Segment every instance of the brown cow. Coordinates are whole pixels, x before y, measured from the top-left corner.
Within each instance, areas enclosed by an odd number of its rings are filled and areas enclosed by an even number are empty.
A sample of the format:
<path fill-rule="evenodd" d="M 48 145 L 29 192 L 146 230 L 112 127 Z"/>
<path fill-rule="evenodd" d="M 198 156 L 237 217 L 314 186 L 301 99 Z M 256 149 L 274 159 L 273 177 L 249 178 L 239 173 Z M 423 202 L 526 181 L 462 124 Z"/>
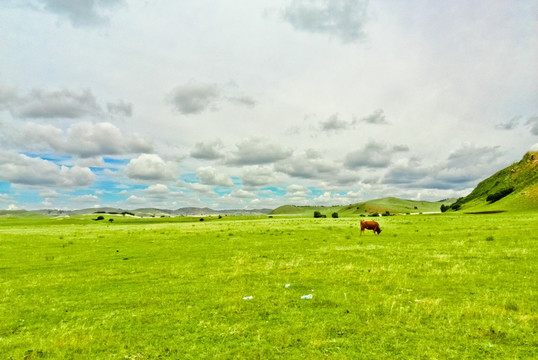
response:
<path fill-rule="evenodd" d="M 361 220 L 360 222 L 361 230 L 360 235 L 362 235 L 362 234 L 365 229 L 368 230 L 373 230 L 375 235 L 376 232 L 379 235 L 382 230 L 380 229 L 379 225 L 376 221 L 370 220 Z"/>

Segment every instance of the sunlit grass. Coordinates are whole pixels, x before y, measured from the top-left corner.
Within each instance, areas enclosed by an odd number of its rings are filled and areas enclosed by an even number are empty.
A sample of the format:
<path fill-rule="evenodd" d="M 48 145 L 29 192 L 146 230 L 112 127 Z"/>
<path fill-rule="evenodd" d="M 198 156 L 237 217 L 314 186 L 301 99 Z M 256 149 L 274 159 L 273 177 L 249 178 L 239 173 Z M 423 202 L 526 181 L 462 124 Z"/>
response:
<path fill-rule="evenodd" d="M 0 220 L 0 359 L 74 358 L 133 359 L 176 358 L 387 358 L 532 358 L 538 348 L 538 290 L 536 279 L 538 227 L 536 212 L 510 214 L 474 215 L 401 216 L 380 218 L 383 234 L 359 236 L 358 219 L 267 218 L 190 220 L 154 219 L 150 221 L 116 218 L 113 223 L 95 222 L 88 219 Z M 312 299 L 304 300 L 300 296 L 312 294 Z"/>

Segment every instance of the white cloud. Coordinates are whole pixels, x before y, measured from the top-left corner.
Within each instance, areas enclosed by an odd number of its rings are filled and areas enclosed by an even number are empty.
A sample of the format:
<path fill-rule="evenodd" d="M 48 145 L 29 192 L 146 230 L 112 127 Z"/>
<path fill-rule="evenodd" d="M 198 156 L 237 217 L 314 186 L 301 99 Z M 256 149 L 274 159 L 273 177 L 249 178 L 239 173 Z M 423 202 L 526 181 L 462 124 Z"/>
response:
<path fill-rule="evenodd" d="M 214 160 L 224 157 L 222 150 L 224 146 L 219 138 L 213 141 L 201 142 L 197 142 L 194 148 L 190 154 L 193 158 L 205 160 Z"/>
<path fill-rule="evenodd" d="M 126 173 L 129 178 L 137 180 L 148 181 L 167 181 L 172 180 L 177 177 L 177 167 L 172 163 L 168 162 L 168 163 L 161 159 L 158 155 L 152 154 L 143 154 L 138 157 L 130 161 L 126 168 Z"/>
<path fill-rule="evenodd" d="M 194 114 L 198 114 L 211 109 L 215 110 L 219 99 L 221 96 L 221 91 L 218 85 L 201 83 L 191 81 L 187 84 L 176 87 L 168 96 L 168 100 L 178 112 L 185 115 Z"/>
<path fill-rule="evenodd" d="M 139 197 L 135 195 L 130 195 L 126 201 L 126 202 L 130 204 L 134 204 L 137 205 L 145 203 L 146 199 L 142 197 Z"/>
<path fill-rule="evenodd" d="M 388 124 L 388 122 L 385 117 L 384 112 L 382 109 L 378 109 L 373 113 L 372 114 L 365 117 L 360 120 L 362 122 L 379 125 L 384 125 Z"/>
<path fill-rule="evenodd" d="M 144 191 L 147 195 L 159 197 L 163 197 L 168 195 L 170 194 L 170 190 L 166 185 L 162 184 L 155 184 L 151 185 L 146 189 Z"/>
<path fill-rule="evenodd" d="M 122 100 L 118 100 L 117 102 L 111 102 L 107 103 L 107 109 L 111 114 L 121 116 L 127 117 L 131 117 L 133 113 L 133 107 L 132 103 L 129 103 Z"/>
<path fill-rule="evenodd" d="M 288 158 L 292 155 L 293 151 L 277 144 L 271 143 L 265 139 L 256 137 L 252 137 L 241 142 L 236 145 L 237 149 L 231 153 L 230 157 L 226 159 L 226 162 L 231 165 L 260 165 L 272 163 Z"/>
<path fill-rule="evenodd" d="M 58 90 L 40 89 L 38 88 L 25 95 L 20 95 L 13 91 L 6 93 L 4 90 L 4 96 L 0 97 L 0 101 L 5 108 L 9 109 L 13 116 L 19 118 L 47 118 L 51 119 L 62 118 L 68 118 L 73 119 L 88 116 L 96 116 L 101 115 L 102 111 L 95 98 L 89 89 L 78 92 L 65 89 Z"/>
<path fill-rule="evenodd" d="M 202 184 L 207 185 L 211 185 L 228 187 L 232 187 L 233 183 L 230 177 L 226 174 L 212 167 L 201 167 L 196 170 L 196 174 L 200 180 Z"/>
<path fill-rule="evenodd" d="M 368 19 L 367 11 L 368 1 L 358 0 L 334 0 L 330 1 L 322 0 L 291 0 L 289 4 L 285 9 L 282 17 L 287 21 L 295 28 L 299 30 L 315 33 L 327 34 L 339 38 L 344 42 L 351 42 L 359 40 L 364 37 L 364 26 Z"/>
<path fill-rule="evenodd" d="M 83 187 L 93 184 L 95 176 L 90 169 L 77 166 L 72 167 L 60 166 L 40 158 L 32 158 L 25 155 L 6 152 L 0 152 L 0 179 L 16 184 L 34 186 L 55 186 L 60 188 Z"/>
<path fill-rule="evenodd" d="M 88 122 L 79 122 L 70 126 L 66 132 L 51 125 L 45 125 L 34 123 L 28 123 L 19 135 L 15 134 L 15 140 L 19 146 L 33 147 L 35 149 L 50 149 L 63 154 L 78 156 L 84 158 L 94 158 L 105 155 L 111 155 L 128 154 L 153 151 L 153 146 L 150 141 L 137 134 L 123 135 L 120 129 L 111 123 L 103 122 L 95 124 Z"/>
<path fill-rule="evenodd" d="M 48 11 L 57 15 L 68 19 L 74 27 L 90 27 L 107 24 L 109 20 L 108 13 L 119 5 L 124 4 L 124 0 L 72 0 L 68 1 L 60 0 L 38 0 L 38 2 L 42 4 L 44 10 Z"/>
<path fill-rule="evenodd" d="M 250 188 L 263 186 L 272 185 L 279 182 L 280 178 L 279 174 L 275 172 L 274 168 L 270 166 L 249 166 L 244 168 L 241 174 L 241 178 L 243 186 Z"/>
<path fill-rule="evenodd" d="M 219 85 L 215 83 L 205 83 L 192 80 L 190 82 L 176 87 L 168 94 L 167 99 L 170 104 L 181 114 L 186 115 L 200 114 L 209 111 L 214 111 L 218 110 L 221 103 L 225 102 L 245 107 L 251 108 L 255 106 L 256 102 L 252 97 L 244 95 L 238 95 L 235 83 L 223 85 Z"/>

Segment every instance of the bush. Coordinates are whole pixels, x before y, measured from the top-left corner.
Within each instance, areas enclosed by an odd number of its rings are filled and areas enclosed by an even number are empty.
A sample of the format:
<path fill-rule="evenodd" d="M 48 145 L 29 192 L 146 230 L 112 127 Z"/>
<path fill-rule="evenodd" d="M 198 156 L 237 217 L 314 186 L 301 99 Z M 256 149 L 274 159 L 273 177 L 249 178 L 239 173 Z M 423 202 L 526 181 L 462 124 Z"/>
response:
<path fill-rule="evenodd" d="M 499 200 L 508 195 L 514 191 L 514 188 L 512 187 L 508 187 L 510 188 L 506 188 L 495 193 L 487 196 L 486 200 L 491 203 L 495 202 Z"/>
<path fill-rule="evenodd" d="M 92 220 L 96 221 L 104 220 L 104 217 L 100 215 L 101 216 L 99 216 L 95 219 Z"/>
<path fill-rule="evenodd" d="M 455 211 L 458 211 L 461 207 L 461 205 L 459 204 L 455 204 L 457 203 L 453 204 L 449 207 Z"/>
<path fill-rule="evenodd" d="M 321 218 L 323 217 L 321 213 L 319 212 L 321 211 L 314 211 L 314 218 Z"/>
<path fill-rule="evenodd" d="M 383 214 L 381 215 L 383 216 L 391 216 L 390 212 L 388 210 Z"/>
<path fill-rule="evenodd" d="M 338 213 L 337 212 L 333 212 L 332 217 L 333 218 L 338 218 Z"/>
<path fill-rule="evenodd" d="M 442 204 L 440 208 L 441 212 L 446 212 L 449 208 L 450 210 L 450 206 Z"/>

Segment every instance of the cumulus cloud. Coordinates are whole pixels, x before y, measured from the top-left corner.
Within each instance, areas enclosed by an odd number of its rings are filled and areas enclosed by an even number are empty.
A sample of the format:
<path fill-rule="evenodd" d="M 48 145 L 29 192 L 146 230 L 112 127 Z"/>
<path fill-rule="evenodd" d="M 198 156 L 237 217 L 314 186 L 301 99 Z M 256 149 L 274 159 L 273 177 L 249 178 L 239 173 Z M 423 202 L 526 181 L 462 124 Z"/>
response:
<path fill-rule="evenodd" d="M 533 135 L 538 135 L 538 116 L 534 116 L 527 119 L 526 125 L 530 125 L 530 130 Z"/>
<path fill-rule="evenodd" d="M 155 184 L 151 185 L 146 189 L 144 191 L 145 194 L 155 197 L 162 197 L 167 196 L 170 192 L 170 190 L 166 185 L 162 184 Z"/>
<path fill-rule="evenodd" d="M 257 187 L 271 185 L 279 182 L 279 176 L 272 167 L 268 166 L 251 166 L 243 169 L 241 177 L 242 182 L 243 186 L 248 187 Z"/>
<path fill-rule="evenodd" d="M 500 146 L 488 146 L 478 147 L 471 145 L 464 145 L 464 146 L 450 153 L 446 163 L 446 167 L 451 168 L 459 168 L 457 169 L 475 167 L 484 164 L 489 164 L 496 163 L 500 155 Z"/>
<path fill-rule="evenodd" d="M 423 166 L 411 160 L 408 165 L 400 164 L 390 169 L 383 178 L 382 183 L 387 184 L 396 185 L 402 188 L 425 189 L 437 189 L 446 190 L 450 189 L 459 190 L 473 188 L 478 182 L 494 172 L 506 166 L 498 159 L 502 157 L 499 146 L 487 146 L 479 147 L 471 145 L 465 145 L 454 151 L 445 159 L 434 165 L 427 166 Z"/>
<path fill-rule="evenodd" d="M 237 148 L 226 161 L 228 164 L 235 165 L 260 165 L 272 163 L 288 158 L 292 155 L 293 151 L 285 148 L 277 144 L 270 143 L 266 140 L 261 138 L 250 138 L 236 145 Z"/>
<path fill-rule="evenodd" d="M 357 41 L 364 37 L 364 26 L 368 19 L 367 11 L 368 5 L 368 1 L 358 0 L 292 0 L 284 10 L 283 14 L 283 18 L 292 25 L 295 29 L 308 32 L 324 34 L 341 39 L 341 41 L 345 43 Z"/>
<path fill-rule="evenodd" d="M 19 146 L 25 147 L 31 143 L 34 149 L 51 149 L 57 152 L 65 154 L 78 156 L 84 158 L 89 158 L 107 155 L 113 155 L 137 153 L 145 153 L 153 151 L 153 146 L 148 140 L 139 135 L 133 134 L 127 136 L 122 134 L 119 128 L 110 123 L 104 122 L 95 124 L 87 122 L 82 122 L 71 125 L 66 132 L 51 125 L 45 125 L 33 123 L 28 123 L 19 135 L 13 134 L 13 141 Z"/>
<path fill-rule="evenodd" d="M 286 189 L 286 198 L 293 203 L 303 203 L 311 193 L 305 186 L 300 185 L 296 184 L 291 184 L 293 185 L 289 185 Z"/>
<path fill-rule="evenodd" d="M 253 107 L 256 105 L 256 101 L 252 98 L 248 96 L 233 96 L 228 98 L 229 101 L 238 105 L 249 107 Z"/>
<path fill-rule="evenodd" d="M 389 123 L 386 119 L 384 112 L 382 109 L 378 109 L 373 113 L 365 117 L 359 121 L 367 123 L 371 124 L 382 125 L 390 124 Z"/>
<path fill-rule="evenodd" d="M 83 203 L 95 203 L 100 201 L 100 200 L 97 196 L 88 194 L 89 195 L 83 195 L 71 197 L 71 200 L 76 202 Z"/>
<path fill-rule="evenodd" d="M 214 160 L 224 157 L 222 150 L 224 146 L 219 138 L 218 140 L 203 142 L 197 142 L 194 147 L 190 154 L 193 158 L 205 160 Z"/>
<path fill-rule="evenodd" d="M 200 180 L 202 184 L 206 185 L 210 185 L 228 187 L 232 187 L 233 183 L 230 177 L 224 173 L 220 172 L 216 169 L 212 167 L 201 167 L 197 169 L 196 174 Z"/>
<path fill-rule="evenodd" d="M 190 81 L 188 84 L 178 86 L 169 94 L 168 99 L 174 108 L 180 113 L 185 115 L 198 114 L 210 109 L 215 109 L 217 105 L 218 101 L 221 96 L 221 91 L 218 85 L 214 84 L 208 84 Z"/>
<path fill-rule="evenodd" d="M 112 10 L 119 5 L 124 4 L 124 0 L 71 0 L 67 1 L 63 0 L 38 0 L 38 2 L 42 4 L 44 10 L 68 19 L 74 27 L 90 27 L 105 24 L 109 21 L 108 16 L 111 10 Z"/>
<path fill-rule="evenodd" d="M 62 166 L 58 166 L 52 162 L 39 158 L 35 158 L 20 154 L 16 154 L 8 152 L 0 152 L 0 179 L 16 184 L 35 186 L 54 186 L 62 188 L 84 187 L 93 184 L 95 176 L 90 169 L 77 166 L 72 167 Z"/>
<path fill-rule="evenodd" d="M 69 118 L 73 119 L 88 116 L 96 116 L 101 114 L 102 110 L 90 90 L 83 90 L 79 92 L 65 89 L 58 90 L 40 89 L 33 89 L 28 94 L 22 95 L 18 94 L 16 90 L 8 88 L 0 91 L 0 108 L 7 108 L 13 116 L 17 118 Z"/>
<path fill-rule="evenodd" d="M 138 180 L 149 181 L 167 181 L 172 180 L 177 177 L 177 170 L 175 164 L 166 162 L 157 155 L 155 154 L 141 154 L 140 156 L 130 161 L 126 168 L 126 173 L 129 178 Z"/>
<path fill-rule="evenodd" d="M 332 163 L 319 158 L 309 158 L 307 153 L 303 156 L 298 156 L 284 160 L 274 165 L 276 170 L 294 177 L 309 179 L 314 179 L 322 177 L 335 175 L 338 171 L 337 166 Z"/>
<path fill-rule="evenodd" d="M 333 114 L 327 119 L 320 122 L 320 126 L 321 130 L 326 131 L 333 131 L 346 130 L 353 126 L 355 122 L 354 121 L 350 122 L 340 119 L 338 114 Z"/>
<path fill-rule="evenodd" d="M 223 101 L 237 105 L 248 107 L 254 107 L 256 103 L 254 99 L 245 95 L 237 95 L 235 89 L 236 85 L 231 86 L 205 83 L 195 81 L 191 81 L 183 85 L 179 85 L 168 94 L 167 99 L 170 104 L 181 114 L 186 115 L 199 114 L 209 110 L 215 111 Z"/>
<path fill-rule="evenodd" d="M 111 102 L 107 103 L 107 109 L 110 114 L 114 115 L 127 117 L 131 117 L 133 112 L 132 107 L 133 107 L 131 103 L 126 102 L 122 100 L 120 100 L 116 102 Z"/>
<path fill-rule="evenodd" d="M 517 127 L 520 123 L 523 117 L 521 116 L 515 116 L 507 122 L 503 123 L 500 123 L 496 125 L 496 129 L 503 130 L 511 130 Z"/>
<path fill-rule="evenodd" d="M 394 153 L 409 151 L 408 147 L 404 145 L 392 146 L 392 147 L 385 144 L 374 142 L 370 142 L 361 149 L 348 153 L 345 158 L 344 163 L 345 166 L 350 169 L 367 168 L 384 168 L 390 165 Z"/>
<path fill-rule="evenodd" d="M 538 135 L 538 116 L 533 116 L 525 118 L 524 116 L 516 116 L 504 123 L 500 123 L 496 125 L 496 129 L 503 130 L 511 130 L 515 129 L 520 126 L 528 126 L 530 133 L 534 135 Z"/>
<path fill-rule="evenodd" d="M 145 203 L 146 199 L 145 198 L 134 195 L 130 195 L 126 201 L 126 202 L 132 204 L 137 204 L 137 205 Z"/>

